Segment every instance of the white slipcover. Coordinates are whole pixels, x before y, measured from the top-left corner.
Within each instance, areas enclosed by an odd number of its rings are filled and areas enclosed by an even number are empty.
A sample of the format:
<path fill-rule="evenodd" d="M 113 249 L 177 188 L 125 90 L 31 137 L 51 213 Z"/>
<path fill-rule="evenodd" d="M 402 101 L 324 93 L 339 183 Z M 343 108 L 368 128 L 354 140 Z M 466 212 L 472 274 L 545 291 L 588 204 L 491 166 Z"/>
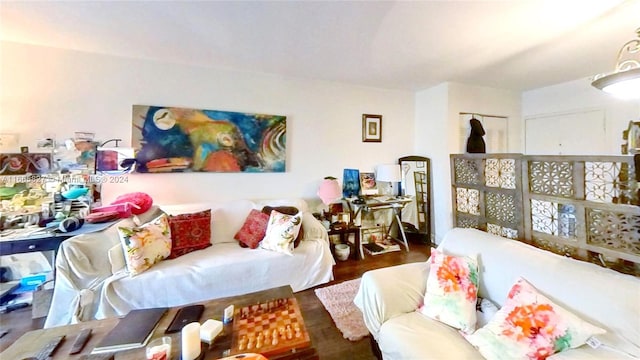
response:
<path fill-rule="evenodd" d="M 223 297 L 239 295 L 289 284 L 295 292 L 325 283 L 333 279 L 332 270 L 334 263 L 330 250 L 327 231 L 308 211 L 306 203 L 302 199 L 253 202 L 244 200 L 221 204 L 202 204 L 160 207 L 174 214 L 212 208 L 212 246 L 169 260 L 164 260 L 141 274 L 131 277 L 123 270 L 113 274 L 107 254 L 111 247 L 120 242 L 117 231 L 117 225 L 132 225 L 132 221 L 127 219 L 102 232 L 78 236 L 67 240 L 61 244 L 56 261 L 56 278 L 53 299 L 45 325 L 46 328 L 83 321 L 123 315 L 136 308 L 181 306 L 185 304 Z M 295 250 L 293 256 L 266 250 L 241 248 L 233 237 L 242 225 L 251 208 L 261 209 L 266 203 L 273 206 L 294 205 L 303 211 L 303 239 Z"/>
<path fill-rule="evenodd" d="M 519 276 L 523 277 L 552 300 L 587 321 L 607 330 L 607 334 L 596 337 L 606 346 L 594 350 L 585 345 L 550 357 L 554 359 L 631 359 L 630 355 L 640 358 L 640 279 L 592 264 L 564 257 L 512 240 L 496 236 L 473 229 L 452 229 L 446 235 L 439 248 L 449 255 L 478 255 L 480 268 L 479 275 L 479 296 L 489 299 L 500 306 L 504 303 L 508 292 Z M 414 311 L 423 301 L 429 267 L 427 261 L 390 267 L 367 272 L 363 275 L 360 288 L 354 302 L 363 311 L 365 323 L 379 346 L 384 359 L 482 359 L 480 353 L 452 328 Z"/>

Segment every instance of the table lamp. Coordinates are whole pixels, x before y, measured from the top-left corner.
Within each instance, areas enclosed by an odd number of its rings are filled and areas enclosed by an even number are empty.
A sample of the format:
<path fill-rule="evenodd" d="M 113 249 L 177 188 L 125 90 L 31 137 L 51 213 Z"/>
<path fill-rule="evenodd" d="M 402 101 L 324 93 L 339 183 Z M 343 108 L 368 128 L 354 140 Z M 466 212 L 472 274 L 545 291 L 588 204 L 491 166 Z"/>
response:
<path fill-rule="evenodd" d="M 328 205 L 341 198 L 342 196 L 342 190 L 336 178 L 329 176 L 323 179 L 318 189 L 317 194 L 319 198 L 320 198 L 324 205 Z"/>
<path fill-rule="evenodd" d="M 336 178 L 329 176 L 323 179 L 318 189 L 317 194 L 325 206 L 329 205 L 342 197 L 342 190 Z M 322 210 L 324 211 L 323 218 L 328 222 L 323 224 L 326 228 L 330 222 L 330 214 L 326 211 Z"/>
<path fill-rule="evenodd" d="M 393 188 L 393 183 L 397 183 L 402 180 L 401 175 L 401 170 L 400 165 L 396 164 L 385 164 L 377 166 L 376 179 L 377 182 L 389 182 L 389 193 L 395 196 Z"/>

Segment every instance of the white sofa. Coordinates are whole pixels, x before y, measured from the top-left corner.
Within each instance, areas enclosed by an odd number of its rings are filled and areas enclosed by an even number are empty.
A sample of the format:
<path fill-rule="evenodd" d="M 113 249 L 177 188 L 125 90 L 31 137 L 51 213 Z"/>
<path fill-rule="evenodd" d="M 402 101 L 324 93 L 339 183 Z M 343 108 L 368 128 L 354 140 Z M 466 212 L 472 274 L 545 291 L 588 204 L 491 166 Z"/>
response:
<path fill-rule="evenodd" d="M 605 346 L 593 349 L 586 345 L 553 355 L 550 359 L 631 359 L 640 357 L 640 279 L 592 264 L 560 256 L 520 242 L 492 235 L 473 229 L 452 229 L 446 235 L 439 248 L 447 254 L 460 256 L 478 254 L 479 268 L 479 296 L 491 300 L 500 307 L 504 302 L 511 287 L 518 277 L 523 277 L 553 301 L 592 324 L 605 329 L 608 333 L 596 336 Z M 482 359 L 481 354 L 455 329 L 414 311 L 423 301 L 429 267 L 428 261 L 401 265 L 370 271 L 363 275 L 360 288 L 354 302 L 363 312 L 365 322 L 384 359 Z"/>
<path fill-rule="evenodd" d="M 294 293 L 332 280 L 334 260 L 331 253 L 326 229 L 312 216 L 305 201 L 300 199 L 260 201 L 240 200 L 217 204 L 200 204 L 160 206 L 168 214 L 179 214 L 212 209 L 211 241 L 213 246 L 186 254 L 177 258 L 164 260 L 142 273 L 132 277 L 122 268 L 113 269 L 107 255 L 109 249 L 120 242 L 117 230 L 117 224 L 101 232 L 77 236 L 62 242 L 56 261 L 55 285 L 52 301 L 45 327 L 64 325 L 76 322 L 123 315 L 132 309 L 154 307 L 169 307 L 218 298 L 243 294 L 290 284 Z M 276 206 L 294 206 L 303 212 L 302 225 L 303 237 L 293 256 L 267 250 L 242 248 L 233 237 L 242 226 L 251 209 L 262 209 L 265 205 Z M 129 218 L 122 222 L 133 223 Z"/>

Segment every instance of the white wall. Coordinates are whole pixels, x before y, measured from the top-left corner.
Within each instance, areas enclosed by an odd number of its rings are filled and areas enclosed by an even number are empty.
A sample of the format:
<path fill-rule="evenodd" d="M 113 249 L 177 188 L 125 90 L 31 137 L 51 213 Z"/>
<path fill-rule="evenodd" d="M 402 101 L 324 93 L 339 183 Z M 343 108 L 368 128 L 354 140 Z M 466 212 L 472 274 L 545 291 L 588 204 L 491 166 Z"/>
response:
<path fill-rule="evenodd" d="M 446 227 L 446 219 L 451 213 L 450 185 L 448 156 L 450 152 L 447 134 L 451 131 L 451 124 L 447 124 L 449 94 L 448 89 L 448 84 L 444 83 L 432 88 L 417 92 L 415 97 L 416 109 L 416 130 L 415 135 L 416 155 L 425 156 L 431 159 L 432 175 L 432 201 L 433 211 L 432 215 L 433 231 L 431 242 L 439 243 L 444 233 L 450 226 Z"/>
<path fill-rule="evenodd" d="M 614 155 L 621 155 L 622 131 L 627 128 L 629 121 L 640 121 L 640 100 L 620 100 L 597 89 L 590 85 L 590 79 L 579 79 L 576 80 L 538 89 L 522 92 L 522 109 L 523 119 L 556 114 L 560 115 L 568 113 L 573 113 L 594 110 L 602 110 L 605 114 L 605 130 L 606 146 L 609 150 L 607 154 Z M 581 141 L 582 146 L 589 147 L 590 143 Z"/>
<path fill-rule="evenodd" d="M 416 96 L 416 147 L 417 153 L 431 158 L 433 171 L 433 192 L 435 235 L 438 244 L 446 232 L 453 226 L 452 217 L 451 175 L 450 168 L 450 154 L 457 153 L 460 147 L 459 122 L 459 113 L 464 112 L 474 112 L 508 117 L 509 129 L 508 152 L 522 152 L 522 140 L 520 94 L 516 92 L 499 89 L 454 83 L 444 83 L 432 88 L 418 92 Z"/>
<path fill-rule="evenodd" d="M 414 96 L 411 92 L 370 88 L 328 82 L 297 79 L 265 74 L 232 71 L 86 53 L 0 41 L 1 70 L 0 75 L 0 133 L 17 133 L 20 137 L 19 144 L 35 148 L 35 140 L 54 133 L 59 140 L 71 137 L 74 131 L 94 131 L 98 139 L 122 138 L 126 146 L 130 142 L 132 104 L 158 105 L 287 115 L 287 171 L 283 173 L 252 174 L 246 173 L 128 174 L 128 184 L 106 185 L 103 196 L 107 203 L 117 195 L 131 191 L 147 191 L 159 203 L 200 202 L 208 200 L 224 201 L 239 198 L 301 197 L 314 200 L 318 184 L 324 176 L 331 175 L 341 179 L 343 168 L 355 168 L 370 172 L 379 164 L 397 162 L 398 157 L 414 153 Z M 361 117 L 363 113 L 383 115 L 383 143 L 362 143 L 361 138 Z"/>

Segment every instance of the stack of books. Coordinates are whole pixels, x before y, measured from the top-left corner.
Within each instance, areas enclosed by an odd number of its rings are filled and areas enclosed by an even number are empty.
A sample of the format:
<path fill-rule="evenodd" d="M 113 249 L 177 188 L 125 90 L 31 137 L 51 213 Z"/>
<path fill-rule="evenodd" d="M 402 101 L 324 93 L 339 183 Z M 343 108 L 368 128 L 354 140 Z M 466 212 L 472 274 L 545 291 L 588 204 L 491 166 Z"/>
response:
<path fill-rule="evenodd" d="M 387 238 L 388 239 L 381 239 L 374 242 L 367 243 L 362 245 L 368 253 L 372 255 L 376 255 L 396 251 L 400 251 L 400 246 L 391 239 Z"/>

